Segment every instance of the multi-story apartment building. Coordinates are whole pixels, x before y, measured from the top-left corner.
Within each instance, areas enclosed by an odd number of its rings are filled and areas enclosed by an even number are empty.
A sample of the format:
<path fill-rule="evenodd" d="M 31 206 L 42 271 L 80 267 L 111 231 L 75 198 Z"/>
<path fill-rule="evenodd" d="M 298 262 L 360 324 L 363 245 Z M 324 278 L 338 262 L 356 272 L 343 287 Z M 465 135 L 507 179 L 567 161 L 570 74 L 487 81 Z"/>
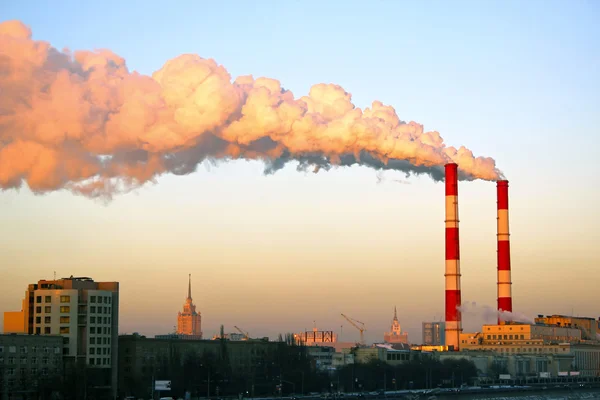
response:
<path fill-rule="evenodd" d="M 57 335 L 51 336 L 45 336 L 18 334 L 0 334 L 0 399 L 5 400 L 18 397 L 36 398 L 42 396 L 46 396 L 59 385 L 63 374 L 63 337 Z"/>
<path fill-rule="evenodd" d="M 72 277 L 55 280 L 41 280 L 37 283 L 28 285 L 23 303 L 23 309 L 19 312 L 4 313 L 11 320 L 10 329 L 14 332 L 20 325 L 16 322 L 20 314 L 23 319 L 23 333 L 35 335 L 61 335 L 64 339 L 65 343 L 62 351 L 66 361 L 79 368 L 84 364 L 94 372 L 96 389 L 105 391 L 110 390 L 116 395 L 117 373 L 116 363 L 118 351 L 119 282 L 94 282 L 90 277 Z"/>
<path fill-rule="evenodd" d="M 422 322 L 422 345 L 441 346 L 445 345 L 445 322 Z"/>

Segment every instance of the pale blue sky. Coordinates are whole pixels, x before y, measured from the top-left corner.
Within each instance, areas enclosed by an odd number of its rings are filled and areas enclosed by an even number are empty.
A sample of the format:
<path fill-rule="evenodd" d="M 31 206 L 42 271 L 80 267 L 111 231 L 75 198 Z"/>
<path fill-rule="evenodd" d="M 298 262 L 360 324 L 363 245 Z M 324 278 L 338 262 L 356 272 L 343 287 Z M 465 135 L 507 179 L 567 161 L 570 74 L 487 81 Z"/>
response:
<path fill-rule="evenodd" d="M 600 102 L 600 3 L 593 1 L 443 1 L 151 2 L 147 1 L 57 2 L 9 1 L 0 5 L 1 20 L 19 19 L 31 27 L 35 39 L 48 41 L 58 48 L 81 49 L 108 48 L 125 58 L 130 69 L 148 75 L 181 53 L 196 53 L 224 65 L 233 77 L 248 74 L 277 78 L 298 97 L 306 94 L 313 83 L 337 83 L 350 92 L 357 107 L 368 107 L 374 99 L 394 106 L 401 120 L 422 122 L 427 130 L 438 130 L 449 145 L 465 145 L 477 155 L 492 156 L 510 181 L 515 308 L 529 314 L 577 312 L 598 315 L 596 283 L 600 281 L 598 241 Z M 393 182 L 402 176 L 387 172 L 379 185 L 374 172 L 360 167 L 314 175 L 296 172 L 293 167 L 264 178 L 257 163 L 238 162 L 200 170 L 191 176 L 169 177 L 104 205 L 63 192 L 34 197 L 28 190 L 0 192 L 0 239 L 3 282 L 12 282 L 0 292 L 1 309 L 16 309 L 27 282 L 50 277 L 55 269 L 59 275 L 86 275 L 123 282 L 122 330 L 156 333 L 171 329 L 184 297 L 188 270 L 194 274 L 197 305 L 205 316 L 205 331 L 212 334 L 221 322 L 264 334 L 309 328 L 315 318 L 323 328 L 351 330 L 338 316 L 340 311 L 368 323 L 370 340 L 378 339 L 387 327 L 395 303 L 411 337 L 420 335 L 420 320 L 440 316 L 443 309 L 443 187 L 425 178 L 408 178 L 409 185 Z M 475 181 L 460 185 L 464 300 L 495 305 L 495 184 Z M 148 292 L 133 293 L 137 278 L 149 292 L 164 294 L 158 305 Z M 135 314 L 142 304 L 155 309 L 153 320 Z"/>

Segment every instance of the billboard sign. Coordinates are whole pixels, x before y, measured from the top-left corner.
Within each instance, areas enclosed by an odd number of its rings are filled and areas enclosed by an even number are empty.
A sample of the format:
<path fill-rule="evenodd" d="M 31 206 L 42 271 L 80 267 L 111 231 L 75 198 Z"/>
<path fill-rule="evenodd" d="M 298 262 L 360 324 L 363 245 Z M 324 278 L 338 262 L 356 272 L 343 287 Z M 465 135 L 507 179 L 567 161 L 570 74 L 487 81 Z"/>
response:
<path fill-rule="evenodd" d="M 171 389 L 171 381 L 155 381 L 155 390 L 158 391 L 170 391 Z"/>
<path fill-rule="evenodd" d="M 509 380 L 511 379 L 511 375 L 509 374 L 500 374 L 499 377 L 499 379 L 504 380 Z"/>

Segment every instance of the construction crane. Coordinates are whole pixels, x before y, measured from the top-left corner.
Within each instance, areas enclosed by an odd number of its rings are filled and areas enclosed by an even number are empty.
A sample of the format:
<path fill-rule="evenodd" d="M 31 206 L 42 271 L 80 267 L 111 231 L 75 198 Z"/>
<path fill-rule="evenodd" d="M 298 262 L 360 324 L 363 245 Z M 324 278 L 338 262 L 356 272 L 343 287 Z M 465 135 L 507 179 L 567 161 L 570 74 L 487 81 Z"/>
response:
<path fill-rule="evenodd" d="M 354 319 L 347 316 L 342 313 L 341 315 L 353 326 L 360 331 L 360 341 L 361 345 L 365 345 L 364 335 L 364 331 L 366 331 L 365 324 L 362 322 Z M 362 326 L 360 326 L 356 324 L 360 324 Z"/>
<path fill-rule="evenodd" d="M 236 326 L 233 327 L 238 331 L 244 336 L 245 340 L 249 340 L 249 335 L 248 333 L 243 331 L 243 330 Z"/>

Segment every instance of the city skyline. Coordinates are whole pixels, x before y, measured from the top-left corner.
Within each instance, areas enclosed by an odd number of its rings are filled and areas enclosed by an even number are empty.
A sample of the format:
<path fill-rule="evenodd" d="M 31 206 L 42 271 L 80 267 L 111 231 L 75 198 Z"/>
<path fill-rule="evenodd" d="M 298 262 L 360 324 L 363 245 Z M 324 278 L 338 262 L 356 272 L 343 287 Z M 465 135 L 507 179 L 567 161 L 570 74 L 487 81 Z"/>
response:
<path fill-rule="evenodd" d="M 276 78 L 297 97 L 307 95 L 313 83 L 336 83 L 352 94 L 353 103 L 364 110 L 376 99 L 395 108 L 401 120 L 423 123 L 426 131 L 437 130 L 449 145 L 469 147 L 476 154 L 492 157 L 510 182 L 510 212 L 513 310 L 529 317 L 556 313 L 598 317 L 594 284 L 600 280 L 597 226 L 600 220 L 595 201 L 599 198 L 597 155 L 600 81 L 595 71 L 600 66 L 596 3 L 492 3 L 476 7 L 465 2 L 456 11 L 441 3 L 421 8 L 405 4 L 383 5 L 365 11 L 359 3 L 298 6 L 294 4 L 252 9 L 240 4 L 232 13 L 224 6 L 163 10 L 110 3 L 102 7 L 65 2 L 48 11 L 16 3 L 4 7 L 3 20 L 18 19 L 32 29 L 34 39 L 47 41 L 58 49 L 87 50 L 106 47 L 125 59 L 130 70 L 150 75 L 170 59 L 186 52 L 217 60 L 234 77 L 247 74 Z M 164 175 L 138 189 L 105 203 L 60 191 L 35 196 L 28 188 L 0 191 L 1 243 L 2 285 L 0 308 L 16 311 L 28 283 L 54 276 L 89 276 L 98 281 L 121 282 L 121 331 L 152 335 L 170 333 L 185 297 L 187 274 L 194 274 L 194 301 L 202 315 L 204 337 L 212 337 L 223 323 L 229 332 L 236 325 L 259 337 L 311 329 L 314 320 L 320 329 L 337 331 L 343 325 L 343 337 L 358 341 L 359 333 L 339 317 L 340 311 L 367 324 L 367 341 L 382 341 L 397 304 L 400 323 L 412 341 L 421 337 L 421 322 L 444 319 L 444 186 L 428 178 L 355 166 L 317 173 L 297 172 L 294 164 L 266 177 L 261 162 L 235 161 L 216 165 L 205 161 L 194 173 L 183 176 Z M 459 182 L 463 304 L 496 307 L 496 183 L 478 180 Z M 462 314 L 465 333 L 480 328 L 482 319 L 467 312 Z M 266 25 L 254 26 L 245 22 L 248 15 Z M 395 15 L 402 15 L 403 29 L 395 28 Z M 62 15 L 70 20 L 69 26 L 56 23 Z M 129 35 L 133 18 L 138 25 Z"/>

